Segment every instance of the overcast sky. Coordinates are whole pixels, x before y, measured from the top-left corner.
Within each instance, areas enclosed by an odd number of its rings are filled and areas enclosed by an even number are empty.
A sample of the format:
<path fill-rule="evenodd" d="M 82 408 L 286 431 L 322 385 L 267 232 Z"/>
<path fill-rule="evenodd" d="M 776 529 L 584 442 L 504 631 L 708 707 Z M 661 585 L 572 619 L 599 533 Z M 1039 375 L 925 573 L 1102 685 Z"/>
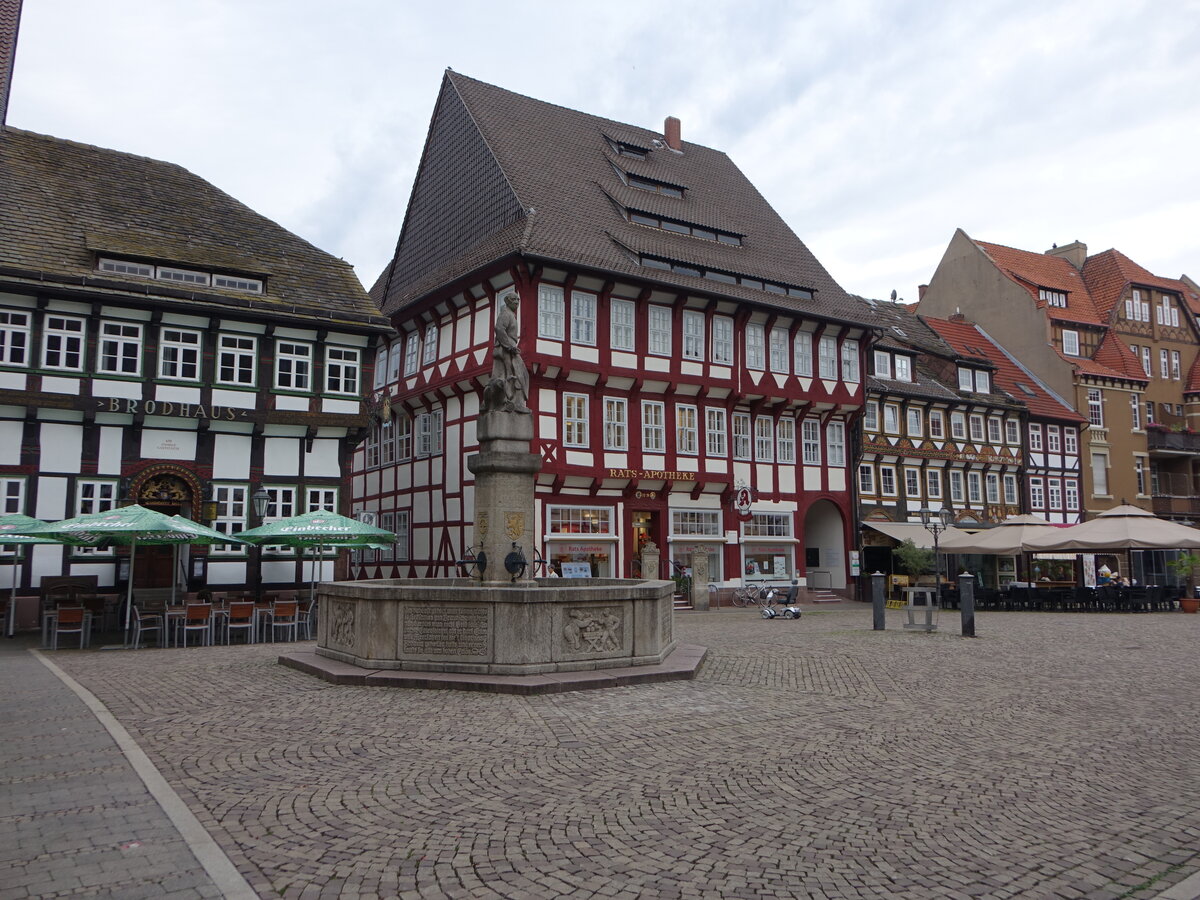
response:
<path fill-rule="evenodd" d="M 8 121 L 10 125 L 179 163 L 327 251 L 349 260 L 369 287 L 392 254 L 444 68 L 567 107 L 658 130 L 667 114 L 682 119 L 683 138 L 727 152 L 841 285 L 858 294 L 916 300 L 916 286 L 929 280 L 956 227 L 979 239 L 1038 251 L 1079 239 L 1094 253 L 1114 246 L 1160 276 L 1200 275 L 1200 2 L 1112 0 L 752 2 L 518 2 L 409 3 L 391 0 L 25 0 Z"/>

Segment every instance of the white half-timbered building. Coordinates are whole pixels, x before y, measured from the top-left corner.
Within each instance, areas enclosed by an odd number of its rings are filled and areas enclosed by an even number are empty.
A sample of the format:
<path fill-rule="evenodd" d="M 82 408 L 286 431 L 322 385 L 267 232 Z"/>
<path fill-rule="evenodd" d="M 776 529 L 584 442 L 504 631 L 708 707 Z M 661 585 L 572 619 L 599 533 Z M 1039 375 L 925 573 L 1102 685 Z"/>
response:
<path fill-rule="evenodd" d="M 533 448 L 543 459 L 536 494 L 538 548 L 557 572 L 635 576 L 640 546 L 652 540 L 668 559 L 687 567 L 695 551 L 707 555 L 712 580 L 798 577 L 810 586 L 846 588 L 855 526 L 850 507 L 851 432 L 863 402 L 864 307 L 844 292 L 724 154 L 681 140 L 678 120 L 668 119 L 663 135 L 537 101 L 447 71 L 395 254 L 371 291 L 401 336 L 376 357 L 374 391 L 381 422 L 354 458 L 354 508 L 408 537 L 393 550 L 360 554 L 359 576 L 448 574 L 468 552 L 473 520 L 473 481 L 465 461 L 475 450 L 479 391 L 490 373 L 493 324 L 501 296 L 511 289 L 520 296 L 521 350 L 531 374 L 530 405 L 536 422 Z M 740 515 L 733 498 L 743 486 L 753 503 Z"/>

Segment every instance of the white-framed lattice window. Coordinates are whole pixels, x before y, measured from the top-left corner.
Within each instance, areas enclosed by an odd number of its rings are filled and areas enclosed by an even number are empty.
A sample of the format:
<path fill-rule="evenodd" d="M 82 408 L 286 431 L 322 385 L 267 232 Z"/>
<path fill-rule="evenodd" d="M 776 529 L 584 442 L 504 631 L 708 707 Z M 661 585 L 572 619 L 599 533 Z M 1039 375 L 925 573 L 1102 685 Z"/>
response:
<path fill-rule="evenodd" d="M 413 451 L 413 421 L 411 417 L 405 414 L 394 414 L 393 419 L 395 450 L 395 457 L 397 461 L 403 461 L 411 459 Z"/>
<path fill-rule="evenodd" d="M 928 415 L 928 428 L 930 437 L 936 439 L 945 439 L 945 426 L 944 413 L 940 410 L 931 410 Z"/>
<path fill-rule="evenodd" d="M 879 465 L 879 487 L 881 495 L 887 497 L 897 497 L 897 488 L 895 467 L 890 465 Z"/>
<path fill-rule="evenodd" d="M 1015 419 L 1006 419 L 1004 423 L 1005 433 L 1005 442 L 1010 445 L 1015 445 L 1019 444 L 1019 422 Z"/>
<path fill-rule="evenodd" d="M 906 467 L 904 471 L 905 493 L 905 497 L 911 499 L 920 499 L 921 495 L 921 476 L 920 469 Z"/>
<path fill-rule="evenodd" d="M 760 324 L 751 323 L 746 325 L 745 334 L 746 367 L 751 369 L 760 370 L 764 369 L 765 361 L 765 340 L 764 327 Z"/>
<path fill-rule="evenodd" d="M 949 478 L 950 496 L 951 501 L 961 503 L 964 499 L 964 486 L 963 471 L 954 469 L 948 473 Z"/>
<path fill-rule="evenodd" d="M 785 415 L 777 421 L 776 428 L 776 439 L 777 461 L 781 464 L 794 464 L 796 460 L 796 429 L 795 420 Z"/>
<path fill-rule="evenodd" d="M 788 346 L 788 334 L 786 329 L 776 327 L 771 330 L 769 337 L 769 365 L 772 372 L 785 375 L 790 373 Z"/>
<path fill-rule="evenodd" d="M 942 495 L 942 483 L 940 470 L 935 468 L 929 468 L 925 470 L 926 478 L 926 493 L 928 498 L 933 499 L 940 499 Z"/>
<path fill-rule="evenodd" d="M 912 361 L 910 357 L 900 354 L 896 354 L 893 361 L 894 367 L 894 376 L 896 381 L 908 382 L 912 382 Z"/>
<path fill-rule="evenodd" d="M 873 355 L 873 361 L 874 373 L 878 378 L 891 379 L 892 375 L 891 360 L 892 358 L 890 353 L 886 351 L 876 350 Z"/>
<path fill-rule="evenodd" d="M 1091 455 L 1091 464 L 1093 495 L 1107 496 L 1109 492 L 1108 481 L 1108 453 L 1093 451 Z"/>
<path fill-rule="evenodd" d="M 603 399 L 604 408 L 603 429 L 605 450 L 628 451 L 628 418 L 627 399 L 607 397 Z"/>
<path fill-rule="evenodd" d="M 845 423 L 840 421 L 831 421 L 826 424 L 826 464 L 833 467 L 844 467 L 846 463 Z"/>
<path fill-rule="evenodd" d="M 214 484 L 212 488 L 215 513 L 211 527 L 225 535 L 236 535 L 246 530 L 247 512 L 248 484 Z M 229 544 L 210 546 L 210 554 L 217 555 L 240 554 L 245 552 L 245 545 Z"/>
<path fill-rule="evenodd" d="M 645 453 L 662 453 L 666 451 L 665 432 L 665 404 L 661 401 L 647 401 L 643 400 L 641 405 L 642 419 L 642 448 Z"/>
<path fill-rule="evenodd" d="M 1011 505 L 1016 505 L 1018 501 L 1017 479 L 1015 475 L 1006 473 L 1003 477 L 1004 495 L 1004 503 Z"/>
<path fill-rule="evenodd" d="M 257 380 L 258 342 L 256 337 L 245 335 L 221 333 L 218 337 L 217 361 L 216 374 L 218 383 L 248 387 L 254 387 Z M 381 367 L 379 374 L 383 374 Z"/>
<path fill-rule="evenodd" d="M 572 290 L 571 297 L 572 342 L 581 345 L 594 346 L 596 342 L 596 295 L 591 293 Z"/>
<path fill-rule="evenodd" d="M 291 517 L 297 514 L 296 502 L 297 490 L 294 486 L 271 486 L 263 485 L 270 499 L 263 520 L 264 524 Z M 283 545 L 262 545 L 263 554 L 285 555 L 294 553 L 294 548 Z"/>
<path fill-rule="evenodd" d="M 841 373 L 842 381 L 848 383 L 858 383 L 860 379 L 859 352 L 859 344 L 857 340 L 845 339 L 841 345 Z"/>
<path fill-rule="evenodd" d="M 1050 306 L 1064 308 L 1067 306 L 1067 298 L 1064 292 L 1041 288 L 1039 291 L 1039 298 Z"/>
<path fill-rule="evenodd" d="M 373 377 L 373 388 L 377 390 L 383 387 L 386 383 L 387 371 L 386 373 L 388 350 L 387 345 L 381 344 L 378 348 L 376 353 Z"/>
<path fill-rule="evenodd" d="M 714 316 L 712 320 L 712 334 L 711 361 L 716 364 L 729 365 L 733 364 L 733 337 L 734 331 L 733 320 L 724 316 Z"/>
<path fill-rule="evenodd" d="M 337 513 L 338 489 L 334 487 L 307 487 L 306 492 L 305 512 L 325 511 L 323 512 Z"/>
<path fill-rule="evenodd" d="M 1104 427 L 1103 399 L 1100 389 L 1088 389 L 1087 394 L 1088 416 L 1091 424 L 1098 427 Z"/>
<path fill-rule="evenodd" d="M 581 534 L 600 534 L 613 535 L 614 507 L 598 507 L 548 506 L 548 533 L 554 535 Z"/>
<path fill-rule="evenodd" d="M 117 479 L 81 479 L 76 481 L 75 515 L 80 515 L 104 512 L 114 508 L 117 504 L 119 488 Z M 112 547 L 76 547 L 71 549 L 74 556 L 111 556 L 113 552 Z"/>
<path fill-rule="evenodd" d="M 387 374 L 387 383 L 395 382 L 400 378 L 401 364 L 401 360 L 404 348 L 404 344 L 397 340 L 390 345 L 388 353 Z"/>
<path fill-rule="evenodd" d="M 1039 424 L 1030 423 L 1028 427 L 1029 445 L 1029 450 L 1039 452 L 1043 450 L 1043 435 L 1042 426 Z"/>
<path fill-rule="evenodd" d="M 610 346 L 612 350 L 635 351 L 635 305 L 634 301 L 612 298 L 609 307 L 610 329 Z"/>
<path fill-rule="evenodd" d="M 364 444 L 364 459 L 365 467 L 369 469 L 377 468 L 380 464 L 381 425 L 373 423 L 368 426 Z"/>
<path fill-rule="evenodd" d="M 390 418 L 379 423 L 378 429 L 379 443 L 379 459 L 381 465 L 393 465 L 396 460 L 395 452 L 396 448 L 394 437 L 395 433 L 395 418 Z"/>
<path fill-rule="evenodd" d="M 982 502 L 982 473 L 973 471 L 968 471 L 967 476 L 968 501 L 972 503 L 978 503 Z"/>
<path fill-rule="evenodd" d="M 8 309 L 0 309 L 0 365 L 17 366 L 27 366 L 29 362 L 29 352 L 31 332 L 31 315 L 27 312 Z"/>
<path fill-rule="evenodd" d="M 801 330 L 795 334 L 793 359 L 794 371 L 797 376 L 809 377 L 813 376 L 813 335 L 809 332 Z"/>
<path fill-rule="evenodd" d="M 101 373 L 134 376 L 141 374 L 142 346 L 142 335 L 143 329 L 141 324 L 106 320 L 100 323 L 98 362 L 97 370 Z"/>
<path fill-rule="evenodd" d="M 979 443 L 984 440 L 984 420 L 983 415 L 973 414 L 969 416 L 970 438 L 973 442 Z"/>
<path fill-rule="evenodd" d="M 263 290 L 263 283 L 261 279 L 215 274 L 212 277 L 213 287 L 224 288 L 262 294 Z"/>
<path fill-rule="evenodd" d="M 1062 332 L 1062 342 L 1064 354 L 1070 356 L 1079 356 L 1079 336 L 1077 331 L 1064 329 Z"/>
<path fill-rule="evenodd" d="M 1160 377 L 1165 380 L 1170 377 L 1169 355 L 1167 349 L 1160 349 Z"/>
<path fill-rule="evenodd" d="M 1064 429 L 1064 451 L 1068 454 L 1078 454 L 1078 433 L 1077 428 L 1069 427 Z"/>
<path fill-rule="evenodd" d="M 974 374 L 975 386 L 975 392 L 980 393 L 990 393 L 990 373 L 983 370 L 976 370 Z"/>
<path fill-rule="evenodd" d="M 683 355 L 684 359 L 704 360 L 705 316 L 703 312 L 695 310 L 683 310 Z"/>
<path fill-rule="evenodd" d="M 537 306 L 538 336 L 547 339 L 560 341 L 564 339 L 564 319 L 565 315 L 564 292 L 562 287 L 544 284 L 539 286 Z"/>
<path fill-rule="evenodd" d="M 587 395 L 579 394 L 563 394 L 563 445 L 569 447 L 585 448 L 589 446 L 588 436 L 589 432 L 588 399 Z"/>
<path fill-rule="evenodd" d="M 770 513 L 752 512 L 750 518 L 743 527 L 743 536 L 748 537 L 792 537 L 792 515 L 788 513 Z"/>
<path fill-rule="evenodd" d="M 951 435 L 953 439 L 962 440 L 966 439 L 966 420 L 965 415 L 961 412 L 952 412 L 950 417 L 951 429 Z"/>
<path fill-rule="evenodd" d="M 162 327 L 160 331 L 159 344 L 159 378 L 192 381 L 198 380 L 200 376 L 200 359 L 202 343 L 202 336 L 199 331 Z"/>
<path fill-rule="evenodd" d="M 359 391 L 360 353 L 357 349 L 328 346 L 326 350 L 326 381 L 328 393 L 347 395 L 357 395 Z"/>
<path fill-rule="evenodd" d="M 1137 394 L 1130 394 L 1131 420 L 1133 431 L 1141 430 L 1141 404 Z"/>
<path fill-rule="evenodd" d="M 418 414 L 415 419 L 416 445 L 416 457 L 426 457 L 441 454 L 443 447 L 443 410 L 439 409 L 431 412 Z"/>
<path fill-rule="evenodd" d="M 884 430 L 890 434 L 900 434 L 900 420 L 899 407 L 894 404 L 884 404 Z"/>
<path fill-rule="evenodd" d="M 1047 451 L 1051 453 L 1061 453 L 1061 431 L 1060 426 L 1049 424 L 1046 427 Z"/>
<path fill-rule="evenodd" d="M 923 419 L 922 410 L 917 407 L 909 407 L 907 411 L 907 435 L 920 438 L 923 434 Z"/>
<path fill-rule="evenodd" d="M 696 406 L 686 405 L 676 405 L 676 453 L 695 456 L 698 452 L 698 414 Z"/>
<path fill-rule="evenodd" d="M 755 440 L 755 459 L 760 462 L 772 462 L 775 456 L 774 435 L 774 420 L 768 416 L 760 416 L 755 418 L 754 424 Z"/>
<path fill-rule="evenodd" d="M 1051 478 L 1047 480 L 1047 492 L 1048 508 L 1052 510 L 1058 510 L 1062 508 L 1062 502 L 1061 479 Z M 1139 493 L 1144 493 L 1144 491 L 1139 491 Z"/>
<path fill-rule="evenodd" d="M 875 492 L 875 484 L 874 467 L 870 464 L 860 464 L 858 472 L 859 478 L 859 490 L 861 494 L 873 495 Z"/>
<path fill-rule="evenodd" d="M 1079 488 L 1078 481 L 1074 479 L 1066 479 L 1064 483 L 1065 503 L 1065 507 L 1067 511 L 1077 511 L 1079 508 Z"/>
<path fill-rule="evenodd" d="M 737 460 L 750 460 L 752 456 L 751 417 L 745 413 L 733 413 L 731 419 L 731 426 L 733 458 Z"/>
<path fill-rule="evenodd" d="M 1002 441 L 1002 419 L 995 417 L 989 417 L 987 421 L 988 441 L 993 444 L 1000 444 Z"/>
<path fill-rule="evenodd" d="M 13 478 L 0 478 L 0 514 L 6 515 L 24 512 L 24 504 L 26 479 L 21 477 Z"/>
<path fill-rule="evenodd" d="M 1171 351 L 1171 378 L 1174 380 L 1181 380 L 1181 357 L 1179 351 Z"/>
<path fill-rule="evenodd" d="M 1031 477 L 1028 482 L 1029 486 L 1030 502 L 1030 508 L 1037 510 L 1041 510 L 1045 509 L 1044 483 L 1042 478 L 1038 477 Z"/>
<path fill-rule="evenodd" d="M 116 259 L 102 258 L 98 259 L 97 271 L 150 278 L 154 278 L 154 267 L 148 264 Z"/>
<path fill-rule="evenodd" d="M 411 510 L 396 510 L 394 514 L 393 530 L 396 536 L 393 548 L 394 560 L 399 561 L 409 561 L 411 554 Z"/>
<path fill-rule="evenodd" d="M 957 368 L 958 386 L 960 390 L 968 391 L 972 391 L 974 386 L 974 375 L 973 370 L 962 367 Z"/>
<path fill-rule="evenodd" d="M 423 365 L 429 365 L 434 363 L 438 360 L 439 350 L 438 344 L 439 338 L 439 326 L 436 324 L 430 324 L 426 329 L 424 341 Z"/>
<path fill-rule="evenodd" d="M 831 336 L 822 336 L 818 344 L 818 366 L 820 378 L 827 380 L 836 380 L 838 376 L 838 362 L 837 339 Z"/>
<path fill-rule="evenodd" d="M 80 371 L 83 367 L 86 327 L 84 319 L 51 314 L 44 317 L 43 350 L 43 367 L 49 369 Z"/>
<path fill-rule="evenodd" d="M 710 407 L 705 409 L 705 420 L 706 454 L 711 457 L 725 457 L 727 453 L 727 412 L 723 409 Z"/>
<path fill-rule="evenodd" d="M 879 429 L 879 405 L 877 401 L 868 401 L 864 410 L 864 430 L 873 433 L 877 433 Z"/>
<path fill-rule="evenodd" d="M 985 479 L 985 485 L 987 502 L 991 504 L 998 504 L 1000 501 L 1000 478 L 998 473 L 987 473 Z"/>
<path fill-rule="evenodd" d="M 686 510 L 671 509 L 671 536 L 696 537 L 701 536 L 718 537 L 722 536 L 720 513 L 716 511 Z"/>
<path fill-rule="evenodd" d="M 380 513 L 377 526 L 387 531 L 394 531 L 395 523 L 395 515 L 394 511 L 385 511 Z M 381 562 L 390 562 L 394 560 L 395 554 L 395 548 L 394 544 L 390 543 L 381 547 L 377 552 L 377 560 Z"/>
<path fill-rule="evenodd" d="M 420 336 L 418 332 L 412 331 L 407 335 L 405 340 L 404 361 L 404 376 L 410 376 L 416 374 L 419 368 L 420 362 Z"/>
<path fill-rule="evenodd" d="M 651 305 L 648 309 L 648 349 L 651 354 L 661 356 L 670 356 L 672 351 L 672 311 L 670 307 Z"/>
<path fill-rule="evenodd" d="M 174 267 L 158 266 L 156 272 L 156 277 L 160 280 L 173 281 L 191 285 L 206 286 L 210 284 L 210 275 L 204 272 L 183 269 Z"/>
<path fill-rule="evenodd" d="M 802 460 L 805 465 L 821 465 L 821 447 L 820 422 L 816 419 L 804 419 L 801 423 L 801 436 Z"/>
<path fill-rule="evenodd" d="M 1141 352 L 1142 367 L 1147 378 L 1152 377 L 1152 348 L 1148 346 L 1142 346 Z"/>
<path fill-rule="evenodd" d="M 280 390 L 304 392 L 311 390 L 312 366 L 312 357 L 313 349 L 311 344 L 277 339 L 276 344 L 275 373 L 275 387 Z"/>

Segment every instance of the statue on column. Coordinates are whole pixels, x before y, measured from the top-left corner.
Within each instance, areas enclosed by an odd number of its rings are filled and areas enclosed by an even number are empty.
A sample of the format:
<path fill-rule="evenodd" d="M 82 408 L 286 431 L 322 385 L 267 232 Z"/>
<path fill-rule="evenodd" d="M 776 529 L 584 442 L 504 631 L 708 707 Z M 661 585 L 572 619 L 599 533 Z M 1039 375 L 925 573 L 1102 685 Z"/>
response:
<path fill-rule="evenodd" d="M 529 375 L 520 352 L 518 323 L 516 314 L 519 303 L 518 294 L 509 292 L 502 299 L 502 307 L 495 323 L 495 336 L 492 373 L 483 395 L 483 411 L 504 411 L 525 414 L 532 413 L 528 407 L 529 385 Z"/>

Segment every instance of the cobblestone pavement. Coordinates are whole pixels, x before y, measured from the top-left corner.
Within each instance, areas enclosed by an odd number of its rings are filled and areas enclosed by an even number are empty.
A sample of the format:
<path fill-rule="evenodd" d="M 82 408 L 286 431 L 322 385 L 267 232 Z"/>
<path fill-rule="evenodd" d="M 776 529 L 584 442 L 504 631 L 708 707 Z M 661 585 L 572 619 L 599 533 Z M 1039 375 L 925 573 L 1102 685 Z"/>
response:
<path fill-rule="evenodd" d="M 275 664 L 280 645 L 129 652 L 58 651 L 52 658 L 99 697 L 136 739 L 262 897 L 697 898 L 1151 898 L 1200 870 L 1200 615 L 979 614 L 977 640 L 959 638 L 957 613 L 942 612 L 940 634 L 901 632 L 899 612 L 889 612 L 889 632 L 871 632 L 869 606 L 808 610 L 801 621 L 762 620 L 754 609 L 680 614 L 676 636 L 711 648 L 698 680 L 536 697 L 334 686 Z M 78 767 L 102 767 L 81 738 Z M 19 744 L 35 754 L 39 726 Z M 18 697 L 38 686 L 8 682 Z"/>

